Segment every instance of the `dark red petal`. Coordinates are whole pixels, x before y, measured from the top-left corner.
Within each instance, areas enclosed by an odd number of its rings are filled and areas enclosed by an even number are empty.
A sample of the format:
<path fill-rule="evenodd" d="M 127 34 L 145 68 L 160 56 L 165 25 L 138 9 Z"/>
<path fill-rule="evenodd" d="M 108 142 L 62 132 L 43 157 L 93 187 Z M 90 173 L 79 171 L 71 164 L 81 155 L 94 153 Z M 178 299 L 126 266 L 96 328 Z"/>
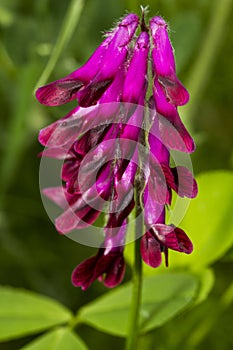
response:
<path fill-rule="evenodd" d="M 78 101 L 80 106 L 83 107 L 88 107 L 96 104 L 97 102 L 111 84 L 113 80 L 114 79 L 106 79 L 108 80 L 94 82 L 96 81 L 95 80 L 89 84 L 83 89 L 78 93 Z"/>
<path fill-rule="evenodd" d="M 77 97 L 77 93 L 80 88 L 84 85 L 84 82 L 80 80 L 75 79 L 68 76 L 64 78 L 51 83 L 39 88 L 36 92 L 36 97 L 40 103 L 45 105 L 52 106 L 56 106 L 64 104 L 72 100 Z"/>
<path fill-rule="evenodd" d="M 98 262 L 98 255 L 96 255 L 84 261 L 75 268 L 72 273 L 72 282 L 74 286 L 83 288 L 82 289 L 82 290 L 86 290 L 91 284 L 95 280 L 94 275 L 94 271 L 95 267 Z"/>
<path fill-rule="evenodd" d="M 160 204 L 170 204 L 166 201 L 170 199 L 170 194 L 169 196 L 168 189 L 166 179 L 162 168 L 161 165 L 155 162 L 155 158 L 151 155 L 150 160 L 150 176 L 148 182 L 148 190 L 152 199 Z"/>
<path fill-rule="evenodd" d="M 185 128 L 178 115 L 177 116 L 173 121 L 166 120 L 162 115 L 158 115 L 159 121 L 159 127 L 161 140 L 167 148 L 178 150 L 182 152 L 192 153 L 195 149 L 195 145 L 193 140 L 186 128 Z"/>
<path fill-rule="evenodd" d="M 150 232 L 146 232 L 142 238 L 141 241 L 140 245 L 141 255 L 144 262 L 148 265 L 154 268 L 158 267 L 161 263 L 161 253 L 160 244 Z"/>
<path fill-rule="evenodd" d="M 154 95 L 156 109 L 158 113 L 159 123 L 159 128 L 161 140 L 164 145 L 169 148 L 178 150 L 183 152 L 187 152 L 189 153 L 194 151 L 195 145 L 193 140 L 186 129 L 179 116 L 176 106 L 168 102 L 161 86 L 157 79 L 155 79 L 153 87 L 153 97 Z"/>
<path fill-rule="evenodd" d="M 177 78 L 176 76 L 172 77 L 159 76 L 158 80 L 160 84 L 161 84 L 168 102 L 176 106 L 180 106 L 186 104 L 189 100 L 189 94 L 185 87 L 183 85 Z"/>
<path fill-rule="evenodd" d="M 191 241 L 183 230 L 179 228 L 176 228 L 175 231 L 176 236 L 178 241 L 179 247 L 179 251 L 188 254 L 192 253 L 193 249 L 193 246 Z"/>
<path fill-rule="evenodd" d="M 111 213 L 109 216 L 109 221 L 108 219 L 107 227 L 118 227 L 122 226 L 124 220 L 126 219 L 133 209 L 135 205 L 134 199 L 133 198 L 130 202 L 123 210 L 115 212 L 116 213 Z"/>
<path fill-rule="evenodd" d="M 126 265 L 124 260 L 123 255 L 119 255 L 115 260 L 109 267 L 106 273 L 106 275 L 103 281 L 104 285 L 109 288 L 112 288 L 118 285 L 122 282 L 124 276 L 125 270 Z"/>
<path fill-rule="evenodd" d="M 178 167 L 171 168 L 174 180 L 173 187 L 171 186 L 179 195 L 179 196 L 183 197 L 185 196 L 189 198 L 193 198 L 197 196 L 197 192 L 198 192 L 196 180 L 194 178 L 190 170 L 185 167 L 181 166 L 176 166 Z"/>
<path fill-rule="evenodd" d="M 168 186 L 172 189 L 177 192 L 180 197 L 185 197 L 192 198 L 196 197 L 198 189 L 197 188 L 197 184 L 190 170 L 185 167 L 181 166 L 176 166 L 178 167 L 171 168 L 165 164 L 162 164 L 162 167 Z"/>
<path fill-rule="evenodd" d="M 38 139 L 40 143 L 44 146 L 48 146 L 51 148 L 60 148 L 65 144 L 64 140 L 69 142 L 70 146 L 72 145 L 72 144 L 68 138 L 69 136 L 70 131 L 69 129 L 70 125 L 70 121 L 67 123 L 70 118 L 73 119 L 74 115 L 78 114 L 79 116 L 79 107 L 75 107 L 74 109 L 69 112 L 66 116 L 42 129 L 40 131 Z M 72 126 L 74 127 L 73 123 Z M 62 141 L 59 140 L 61 139 Z"/>
<path fill-rule="evenodd" d="M 157 239 L 161 244 L 170 249 L 180 251 L 180 249 L 177 238 L 175 232 L 175 227 L 171 225 L 159 224 L 155 224 L 152 228 L 154 234 Z"/>
<path fill-rule="evenodd" d="M 66 161 L 65 162 L 62 167 L 62 174 L 61 176 L 64 181 L 68 181 L 76 175 L 76 178 L 78 174 L 78 170 L 80 165 L 80 161 L 78 161 L 78 159 L 73 158 Z"/>

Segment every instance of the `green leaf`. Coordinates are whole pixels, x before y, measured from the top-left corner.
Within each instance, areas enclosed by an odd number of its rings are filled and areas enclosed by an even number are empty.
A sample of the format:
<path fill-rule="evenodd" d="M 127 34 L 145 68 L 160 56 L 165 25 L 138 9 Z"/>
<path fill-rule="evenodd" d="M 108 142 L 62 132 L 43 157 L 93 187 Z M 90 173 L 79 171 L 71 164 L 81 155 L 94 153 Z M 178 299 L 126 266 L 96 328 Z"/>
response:
<path fill-rule="evenodd" d="M 169 274 L 146 277 L 144 280 L 142 294 L 142 304 L 140 318 L 140 323 L 141 333 L 144 333 L 162 325 L 180 312 L 189 305 L 194 298 L 196 294 L 198 286 L 198 279 L 194 276 L 187 274 L 177 273 L 175 274 Z M 128 318 L 131 301 L 131 282 L 115 290 L 110 292 L 88 305 L 83 307 L 77 317 L 79 321 L 90 325 L 102 331 L 119 336 L 126 336 L 128 328 Z"/>
<path fill-rule="evenodd" d="M 71 319 L 72 315 L 70 311 L 56 301 L 44 296 L 24 290 L 7 287 L 0 287 L 0 340 L 7 340 L 43 331 L 53 326 L 60 325 L 66 323 Z"/>
<path fill-rule="evenodd" d="M 233 173 L 229 171 L 216 171 L 200 174 L 197 178 L 199 193 L 196 199 L 191 200 L 188 210 L 180 226 L 182 227 L 191 239 L 194 245 L 194 250 L 191 255 L 187 255 L 171 252 L 170 257 L 170 266 L 188 266 L 194 269 L 200 269 L 213 263 L 223 256 L 233 244 L 233 222 L 231 218 L 232 213 L 233 193 Z"/>
<path fill-rule="evenodd" d="M 215 279 L 214 273 L 212 269 L 208 268 L 200 271 L 198 271 L 197 276 L 200 280 L 200 288 L 197 297 L 195 301 L 195 304 L 198 304 L 202 302 L 207 299 L 208 296 L 214 285 Z"/>
<path fill-rule="evenodd" d="M 88 348 L 78 336 L 68 329 L 64 328 L 60 328 L 58 329 L 50 332 L 38 338 L 21 349 L 22 350 L 76 350 L 87 350 Z"/>

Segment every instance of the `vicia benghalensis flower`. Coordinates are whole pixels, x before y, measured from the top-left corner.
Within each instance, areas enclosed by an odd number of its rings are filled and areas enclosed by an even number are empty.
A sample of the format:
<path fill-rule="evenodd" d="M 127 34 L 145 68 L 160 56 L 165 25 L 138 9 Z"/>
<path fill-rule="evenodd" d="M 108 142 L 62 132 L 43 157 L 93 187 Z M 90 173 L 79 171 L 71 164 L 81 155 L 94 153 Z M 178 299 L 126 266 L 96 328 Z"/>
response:
<path fill-rule="evenodd" d="M 145 263 L 153 267 L 159 266 L 164 252 L 166 265 L 168 265 L 168 250 L 170 249 L 188 254 L 192 252 L 192 243 L 182 229 L 166 223 L 166 207 L 171 206 L 172 190 L 182 197 L 194 198 L 197 194 L 197 185 L 190 170 L 182 165 L 171 166 L 171 149 L 191 154 L 195 148 L 193 140 L 180 119 L 177 107 L 187 103 L 190 95 L 177 77 L 173 49 L 169 40 L 167 24 L 160 16 L 151 19 L 148 26 L 134 14 L 127 14 L 108 35 L 84 65 L 64 78 L 37 89 L 36 96 L 40 103 L 50 106 L 57 106 L 76 99 L 78 105 L 64 117 L 41 130 L 39 136 L 40 143 L 46 147 L 43 156 L 64 159 L 61 175 L 62 186 L 44 189 L 43 193 L 64 210 L 55 220 L 56 229 L 63 234 L 76 230 L 90 227 L 102 213 L 106 212 L 106 222 L 103 232 L 104 239 L 96 255 L 86 260 L 76 267 L 72 275 L 73 284 L 85 290 L 94 280 L 99 279 L 108 287 L 114 287 L 122 281 L 125 270 L 125 263 L 123 255 L 129 216 L 135 206 L 135 179 L 141 179 L 140 194 L 145 231 L 141 238 L 141 256 Z M 136 32 L 139 27 L 141 32 L 137 36 Z"/>

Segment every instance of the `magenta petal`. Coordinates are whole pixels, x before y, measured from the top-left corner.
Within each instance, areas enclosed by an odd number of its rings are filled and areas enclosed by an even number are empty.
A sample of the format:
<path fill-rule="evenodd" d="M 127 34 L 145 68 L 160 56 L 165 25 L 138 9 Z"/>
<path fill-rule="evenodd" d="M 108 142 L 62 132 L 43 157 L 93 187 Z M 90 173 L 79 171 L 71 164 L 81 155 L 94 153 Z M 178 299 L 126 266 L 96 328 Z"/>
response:
<path fill-rule="evenodd" d="M 150 148 L 150 151 L 152 155 L 150 160 L 151 164 L 155 162 L 161 164 L 163 163 L 168 164 L 169 162 L 169 156 L 170 158 L 169 150 L 167 149 L 162 141 L 162 138 L 160 137 L 159 122 L 158 118 L 156 116 L 157 120 L 155 121 L 154 121 L 152 125 L 150 130 L 148 139 Z"/>
<path fill-rule="evenodd" d="M 153 93 L 155 104 L 156 109 L 158 113 L 159 123 L 159 129 L 161 142 L 168 148 L 175 149 L 184 152 L 190 153 L 194 151 L 195 145 L 193 140 L 184 126 L 180 118 L 176 107 L 168 102 L 159 83 L 155 80 L 153 89 Z"/>
<path fill-rule="evenodd" d="M 40 103 L 51 106 L 55 106 L 63 104 L 68 102 L 72 100 L 77 97 L 77 93 L 81 87 L 82 87 L 92 79 L 94 78 L 98 71 L 104 56 L 107 50 L 107 44 L 110 38 L 107 38 L 95 51 L 86 63 L 81 67 L 70 74 L 64 78 L 51 83 L 39 88 L 36 93 L 36 97 Z"/>
<path fill-rule="evenodd" d="M 99 196 L 105 200 L 108 200 L 110 196 L 112 187 L 112 165 L 113 164 L 109 163 L 101 169 L 101 170 L 96 181 L 97 182 L 92 185 L 95 186 L 96 186 L 96 190 L 98 191 Z"/>
<path fill-rule="evenodd" d="M 75 268 L 72 273 L 72 282 L 74 286 L 83 288 L 82 289 L 82 290 L 86 290 L 91 284 L 94 280 L 93 276 L 93 272 L 95 268 L 96 264 L 98 260 L 98 256 L 94 256 L 84 261 Z"/>
<path fill-rule="evenodd" d="M 78 97 L 79 105 L 83 107 L 87 107 L 96 104 L 97 102 L 109 86 L 113 81 L 117 74 L 120 68 L 122 71 L 123 67 L 122 66 L 125 60 L 128 53 L 128 49 L 127 46 L 131 40 L 138 25 L 139 20 L 137 16 L 133 14 L 130 14 L 123 19 L 117 26 L 112 35 L 111 39 L 107 48 L 107 51 L 104 57 L 100 68 L 98 72 L 94 78 L 87 86 L 78 93 Z"/>
<path fill-rule="evenodd" d="M 157 162 L 152 154 L 150 156 L 150 175 L 148 181 L 148 188 L 150 195 L 152 199 L 160 204 L 164 205 L 170 203 L 167 201 L 171 199 L 168 192 L 168 188 L 165 175 L 162 166 Z"/>
<path fill-rule="evenodd" d="M 91 127 L 90 123 L 94 123 L 96 127 L 96 122 L 95 118 L 98 112 L 98 108 L 91 108 L 87 110 L 76 107 L 63 118 L 55 122 L 41 130 L 39 134 L 39 142 L 43 145 L 51 148 L 64 147 L 66 146 L 69 149 L 77 139 L 84 131 L 88 131 Z"/>
<path fill-rule="evenodd" d="M 191 241 L 182 229 L 176 227 L 175 232 L 178 241 L 179 247 L 179 251 L 188 254 L 192 253 L 193 249 L 193 246 Z"/>
<path fill-rule="evenodd" d="M 152 51 L 153 67 L 157 75 L 165 76 L 169 76 L 174 74 L 175 70 L 175 64 L 173 50 L 169 38 L 167 31 L 167 25 L 165 21 L 160 17 L 155 17 L 150 20 L 150 28 L 153 40 L 154 48 Z"/>
<path fill-rule="evenodd" d="M 118 24 L 112 34 L 111 40 L 108 46 L 107 51 L 102 63 L 99 71 L 97 75 L 94 80 L 99 81 L 104 81 L 115 76 L 125 59 L 128 52 L 128 45 L 132 39 L 138 25 L 139 21 L 138 17 L 134 14 L 129 14 Z"/>
<path fill-rule="evenodd" d="M 55 226 L 58 232 L 62 234 L 66 234 L 70 232 L 75 229 L 79 222 L 80 222 L 80 218 L 77 217 L 74 212 L 71 208 L 68 208 L 68 209 L 57 218 L 56 218 L 55 222 Z"/>
<path fill-rule="evenodd" d="M 147 85 L 147 81 L 146 77 L 147 73 L 147 63 L 149 48 L 149 36 L 146 32 L 142 32 L 139 36 L 136 43 L 133 55 L 130 61 L 128 70 L 126 74 L 123 93 L 123 101 L 137 104 L 141 99 L 144 101 Z"/>
<path fill-rule="evenodd" d="M 123 247 L 124 247 L 127 229 L 127 220 L 124 220 L 121 225 L 120 227 L 113 227 L 109 226 L 109 222 L 107 225 L 104 230 L 105 234 L 106 237 L 104 242 L 105 250 L 104 254 L 107 255 L 110 251 L 114 250 L 115 247 L 120 247 L 116 249 L 118 250 L 122 250 L 123 252 Z M 112 223 L 113 222 L 110 222 L 110 226 Z"/>
<path fill-rule="evenodd" d="M 176 106 L 180 106 L 186 104 L 189 99 L 189 95 L 187 91 L 183 85 L 176 76 L 176 70 L 173 49 L 171 45 L 167 30 L 167 25 L 165 21 L 160 17 L 153 17 L 150 22 L 150 27 L 152 35 L 154 47 L 152 51 L 152 63 L 153 69 L 156 74 L 159 83 L 163 89 L 165 95 L 168 102 Z"/>
<path fill-rule="evenodd" d="M 42 145 L 49 147 L 55 148 L 59 147 L 63 147 L 71 148 L 75 141 L 83 134 L 89 131 L 92 132 L 93 128 L 93 134 L 89 141 L 96 135 L 100 136 L 96 128 L 100 127 L 100 132 L 104 127 L 108 127 L 110 123 L 115 121 L 118 111 L 119 113 L 120 103 L 104 103 L 93 107 L 85 108 L 77 107 L 71 111 L 68 115 L 45 128 L 40 131 L 39 140 Z"/>
<path fill-rule="evenodd" d="M 161 251 L 159 242 L 153 236 L 150 232 L 146 232 L 142 237 L 140 246 L 141 254 L 143 261 L 148 265 L 154 268 L 158 267 L 161 263 Z"/>
<path fill-rule="evenodd" d="M 167 186 L 165 180 L 164 182 L 164 177 L 160 177 L 159 172 L 155 173 L 152 170 L 151 172 L 148 183 L 148 189 L 150 193 L 151 199 L 155 202 L 160 203 L 158 204 L 163 205 L 167 204 L 168 195 L 167 194 Z"/>
<path fill-rule="evenodd" d="M 122 96 L 122 92 L 124 81 L 125 76 L 124 71 L 123 69 L 119 69 L 113 81 L 103 94 L 99 101 L 101 104 L 106 103 L 108 107 L 108 103 L 113 102 L 121 102 Z M 110 115 L 116 113 L 117 113 L 117 107 L 119 107 L 120 106 L 116 103 L 114 103 L 116 104 L 111 106 Z M 114 113 L 114 109 L 116 109 L 115 111 Z"/>
<path fill-rule="evenodd" d="M 89 85 L 88 89 L 85 87 L 80 98 L 80 105 L 86 106 L 94 104 L 112 81 L 118 70 L 119 66 L 123 63 L 127 53 L 128 52 L 126 47 L 133 35 L 138 25 L 138 17 L 132 14 L 125 17 L 119 24 L 114 32 L 109 34 L 105 40 L 96 50 L 86 63 L 81 67 L 66 77 L 39 88 L 36 93 L 36 96 L 40 103 L 51 106 L 57 106 L 68 102 L 76 98 L 79 90 L 84 86 Z M 111 60 L 113 56 L 115 60 Z M 87 96 L 88 94 L 93 96 Z"/>
<path fill-rule="evenodd" d="M 54 123 L 40 130 L 38 139 L 40 143 L 44 146 L 46 146 L 47 143 L 55 129 L 57 124 L 57 122 Z M 52 146 L 49 148 L 57 148 L 53 146 Z"/>
<path fill-rule="evenodd" d="M 195 148 L 195 144 L 192 138 L 178 116 L 175 120 L 174 118 L 174 123 L 171 122 L 167 120 L 162 116 L 158 115 L 159 120 L 160 136 L 161 140 L 167 148 L 177 150 L 183 152 L 190 153 L 194 152 Z"/>

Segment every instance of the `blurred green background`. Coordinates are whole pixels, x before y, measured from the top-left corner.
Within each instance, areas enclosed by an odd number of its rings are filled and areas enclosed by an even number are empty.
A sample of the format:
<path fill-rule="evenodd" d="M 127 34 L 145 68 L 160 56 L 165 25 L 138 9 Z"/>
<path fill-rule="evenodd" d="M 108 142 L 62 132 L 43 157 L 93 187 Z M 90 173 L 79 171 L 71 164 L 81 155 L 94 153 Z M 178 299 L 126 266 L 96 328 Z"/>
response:
<path fill-rule="evenodd" d="M 37 140 L 38 130 L 66 114 L 70 109 L 70 105 L 50 108 L 39 105 L 33 95 L 33 91 L 48 61 L 59 34 L 70 2 L 50 0 L 0 0 L 0 101 L 1 111 L 0 126 L 0 205 L 0 281 L 1 285 L 8 285 L 29 289 L 52 297 L 74 310 L 104 293 L 106 289 L 97 281 L 86 293 L 72 286 L 70 280 L 71 270 L 83 259 L 94 253 L 93 249 L 82 246 L 58 234 L 49 219 L 42 205 L 39 189 L 39 170 L 40 160 L 37 155 L 42 149 Z M 233 109 L 232 96 L 233 74 L 232 64 L 233 56 L 233 8 L 231 0 L 198 0 L 194 1 L 178 0 L 131 1 L 117 0 L 87 0 L 84 4 L 73 33 L 61 53 L 49 78 L 52 81 L 66 75 L 84 63 L 101 41 L 101 33 L 111 28 L 113 23 L 127 11 L 139 12 L 139 4 L 150 6 L 149 16 L 162 15 L 170 24 L 172 41 L 176 52 L 176 58 L 179 77 L 188 87 L 192 96 L 189 105 L 180 110 L 185 123 L 195 136 L 197 150 L 192 156 L 194 171 L 196 175 L 209 171 L 224 170 L 231 171 L 233 166 Z M 141 348 L 154 350 L 195 349 L 233 350 L 233 324 L 231 303 L 216 312 L 221 297 L 232 283 L 233 250 L 229 249 L 212 264 L 215 276 L 215 284 L 207 300 L 188 312 L 168 322 L 165 326 L 154 331 L 143 337 Z M 86 342 L 90 349 L 123 349 L 123 340 L 94 330 L 87 326 L 79 326 L 79 334 Z M 0 349 L 18 349 L 34 337 L 28 337 L 22 339 L 0 344 Z M 225 202 L 216 202 L 214 216 L 218 216 L 218 209 L 225 206 Z M 223 226 L 219 231 L 219 242 L 227 232 Z M 205 235 L 205 227 L 202 223 L 199 235 Z M 206 227 L 212 220 L 212 215 L 206 218 Z M 220 179 L 216 186 L 221 190 L 222 183 Z M 232 214 L 224 219 L 232 222 Z M 130 279 L 130 269 L 128 269 L 126 279 Z M 228 190 L 232 192 L 232 182 Z"/>

